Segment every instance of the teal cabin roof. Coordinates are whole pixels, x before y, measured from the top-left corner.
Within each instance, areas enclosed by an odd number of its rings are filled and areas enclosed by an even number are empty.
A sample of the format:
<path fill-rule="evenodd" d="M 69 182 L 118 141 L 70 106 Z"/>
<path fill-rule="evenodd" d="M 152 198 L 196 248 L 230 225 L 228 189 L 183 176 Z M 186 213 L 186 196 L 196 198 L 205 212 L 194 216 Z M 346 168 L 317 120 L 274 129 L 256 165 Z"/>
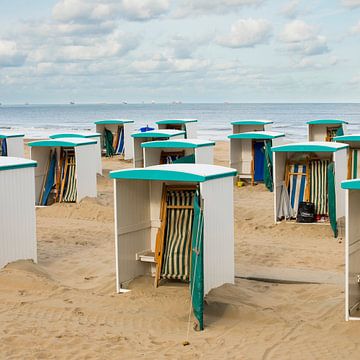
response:
<path fill-rule="evenodd" d="M 128 123 L 134 123 L 134 121 L 133 120 L 123 119 L 104 119 L 106 120 L 101 120 L 95 121 L 95 124 L 103 124 L 105 125 L 116 124 L 120 125 Z"/>
<path fill-rule="evenodd" d="M 251 131 L 253 132 L 248 132 L 233 134 L 228 136 L 228 138 L 233 139 L 251 139 L 266 140 L 270 140 L 281 137 L 284 137 L 285 135 L 284 133 L 268 131 Z"/>
<path fill-rule="evenodd" d="M 156 122 L 157 125 L 162 124 L 166 125 L 167 124 L 171 125 L 178 124 L 183 124 L 196 122 L 199 120 L 195 119 L 164 119 Z"/>
<path fill-rule="evenodd" d="M 163 165 L 158 165 L 145 168 L 136 168 L 114 171 L 110 171 L 110 178 L 115 179 L 147 180 L 160 181 L 172 181 L 195 182 L 203 182 L 217 178 L 232 177 L 236 175 L 237 171 L 231 168 L 221 166 L 202 164 L 167 164 Z"/>
<path fill-rule="evenodd" d="M 35 167 L 37 166 L 37 162 L 35 161 L 22 158 L 10 157 L 3 156 L 1 157 L 0 158 L 0 171 L 17 169 L 22 168 Z"/>
<path fill-rule="evenodd" d="M 34 147 L 75 147 L 79 146 L 96 144 L 98 142 L 95 140 L 87 139 L 85 138 L 74 137 L 70 138 L 62 138 L 52 139 L 33 141 L 28 143 L 29 146 Z"/>
<path fill-rule="evenodd" d="M 19 133 L 3 132 L 0 131 L 0 139 L 13 138 L 20 137 L 24 137 L 25 135 L 26 134 Z"/>
<path fill-rule="evenodd" d="M 338 142 L 346 142 L 344 143 L 353 142 L 360 142 L 360 135 L 356 134 L 352 134 L 354 135 L 349 135 L 337 136 L 332 139 Z"/>
<path fill-rule="evenodd" d="M 235 121 L 231 122 L 231 125 L 262 125 L 273 124 L 273 121 L 269 120 L 237 120 L 239 121 Z"/>
<path fill-rule="evenodd" d="M 335 152 L 339 150 L 344 149 L 348 147 L 348 145 L 334 142 L 305 142 L 301 143 L 294 143 L 272 147 L 272 152 Z"/>
<path fill-rule="evenodd" d="M 352 179 L 354 180 L 350 180 L 342 181 L 341 186 L 343 189 L 354 190 L 360 190 L 360 179 Z"/>
<path fill-rule="evenodd" d="M 67 138 L 74 138 L 72 137 L 79 138 L 90 138 L 99 137 L 102 135 L 99 133 L 89 133 L 86 132 L 82 133 L 61 133 L 53 134 L 49 136 L 50 139 Z"/>
<path fill-rule="evenodd" d="M 132 137 L 137 138 L 169 138 L 180 135 L 185 135 L 185 131 L 169 129 L 161 129 L 157 130 L 153 130 L 145 132 L 139 132 L 131 134 Z"/>
<path fill-rule="evenodd" d="M 318 120 L 312 120 L 307 122 L 308 125 L 336 125 L 347 124 L 347 122 L 343 120 L 333 119 L 320 119 Z"/>
<path fill-rule="evenodd" d="M 158 141 L 154 141 L 146 142 L 141 144 L 141 147 L 146 148 L 196 148 L 210 146 L 215 146 L 215 142 L 213 141 L 204 140 L 198 139 L 176 139 L 172 140 Z"/>

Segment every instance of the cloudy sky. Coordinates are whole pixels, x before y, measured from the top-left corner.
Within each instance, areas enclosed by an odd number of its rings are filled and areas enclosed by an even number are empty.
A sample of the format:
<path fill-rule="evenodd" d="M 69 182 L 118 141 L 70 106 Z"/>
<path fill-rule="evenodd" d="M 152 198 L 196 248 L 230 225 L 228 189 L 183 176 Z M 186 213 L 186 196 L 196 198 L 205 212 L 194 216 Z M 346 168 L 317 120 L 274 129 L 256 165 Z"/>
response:
<path fill-rule="evenodd" d="M 166 102 L 177 100 L 188 102 L 360 102 L 360 0 L 104 0 L 0 0 L 0 103 L 66 103 L 70 101 L 81 103 L 130 101 L 135 102 L 149 101 Z"/>

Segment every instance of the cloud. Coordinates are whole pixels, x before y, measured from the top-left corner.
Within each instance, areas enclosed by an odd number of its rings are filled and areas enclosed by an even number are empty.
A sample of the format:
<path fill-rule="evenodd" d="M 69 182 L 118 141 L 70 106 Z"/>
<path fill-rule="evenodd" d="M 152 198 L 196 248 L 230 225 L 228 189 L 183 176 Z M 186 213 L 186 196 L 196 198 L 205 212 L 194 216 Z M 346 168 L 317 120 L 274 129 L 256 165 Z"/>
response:
<path fill-rule="evenodd" d="M 286 3 L 281 10 L 281 14 L 289 18 L 293 18 L 297 17 L 300 12 L 299 9 L 300 0 L 292 0 L 294 1 L 286 2 Z"/>
<path fill-rule="evenodd" d="M 175 17 L 195 16 L 207 14 L 218 14 L 231 13 L 237 11 L 246 6 L 258 6 L 264 3 L 266 0 L 184 0 L 182 6 L 178 8 L 175 12 Z"/>
<path fill-rule="evenodd" d="M 16 42 L 12 41 L 4 40 L 0 39 L 0 66 L 3 67 L 14 67 L 23 65 L 26 59 L 26 56 L 21 52 L 18 49 Z"/>
<path fill-rule="evenodd" d="M 347 7 L 351 8 L 355 8 L 360 6 L 360 0 L 342 0 L 342 4 Z"/>
<path fill-rule="evenodd" d="M 288 51 L 294 52 L 304 56 L 320 55 L 329 52 L 329 49 L 327 43 L 327 38 L 319 34 L 317 27 L 308 24 L 303 21 L 299 20 L 295 20 L 287 24 L 286 24 L 280 36 L 280 40 L 284 43 Z"/>
<path fill-rule="evenodd" d="M 358 23 L 351 28 L 351 33 L 354 34 L 360 34 L 360 20 Z"/>
<path fill-rule="evenodd" d="M 231 28 L 230 34 L 225 36 L 219 36 L 216 40 L 219 45 L 226 47 L 234 48 L 253 47 L 256 45 L 266 43 L 269 39 L 271 35 L 272 28 L 271 24 L 267 21 L 263 19 L 250 19 L 242 19 L 236 22 Z"/>
<path fill-rule="evenodd" d="M 140 0 L 142 1 L 134 0 L 123 0 L 120 7 L 122 15 L 129 20 L 141 21 L 154 19 L 166 13 L 170 10 L 170 0 Z"/>

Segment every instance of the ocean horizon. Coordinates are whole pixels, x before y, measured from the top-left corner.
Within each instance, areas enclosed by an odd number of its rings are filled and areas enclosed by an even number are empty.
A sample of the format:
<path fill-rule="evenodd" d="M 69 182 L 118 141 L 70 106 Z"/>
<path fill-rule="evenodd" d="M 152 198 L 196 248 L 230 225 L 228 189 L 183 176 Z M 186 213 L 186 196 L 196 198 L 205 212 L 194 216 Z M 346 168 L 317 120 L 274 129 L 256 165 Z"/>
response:
<path fill-rule="evenodd" d="M 231 122 L 236 120 L 251 119 L 268 119 L 274 122 L 272 129 L 276 131 L 280 131 L 285 133 L 289 141 L 299 141 L 306 140 L 306 122 L 315 119 L 341 119 L 348 122 L 348 133 L 355 133 L 360 132 L 360 103 L 150 103 L 139 104 L 129 103 L 114 104 L 100 103 L 96 104 L 54 104 L 0 105 L 0 129 L 24 132 L 26 138 L 42 138 L 56 132 L 95 131 L 94 121 L 102 119 L 116 118 L 133 119 L 137 129 L 145 125 L 154 126 L 156 121 L 167 118 L 195 118 L 199 120 L 198 127 L 198 136 L 203 139 L 220 140 L 226 140 L 231 131 Z"/>

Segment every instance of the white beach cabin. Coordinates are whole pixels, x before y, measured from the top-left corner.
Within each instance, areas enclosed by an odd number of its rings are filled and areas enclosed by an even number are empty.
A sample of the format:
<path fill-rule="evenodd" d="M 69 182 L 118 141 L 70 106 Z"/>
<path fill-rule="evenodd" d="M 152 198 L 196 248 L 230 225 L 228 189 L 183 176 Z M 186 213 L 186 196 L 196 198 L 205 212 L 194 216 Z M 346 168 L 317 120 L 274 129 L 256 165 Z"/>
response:
<path fill-rule="evenodd" d="M 94 146 L 95 152 L 94 156 L 97 160 L 97 173 L 101 175 L 102 175 L 102 163 L 101 156 L 102 158 L 101 139 L 101 134 L 99 133 L 84 132 L 82 133 L 59 133 L 50 135 L 49 139 L 70 138 L 75 137 L 95 140 L 97 142 L 95 148 Z"/>
<path fill-rule="evenodd" d="M 342 182 L 342 187 L 346 193 L 346 214 L 345 231 L 346 235 L 345 246 L 345 317 L 346 321 L 351 320 L 360 320 L 360 179 L 355 179 Z"/>
<path fill-rule="evenodd" d="M 350 135 L 337 136 L 333 140 L 340 143 L 344 143 L 349 145 L 348 154 L 348 167 L 347 178 L 348 180 L 353 179 L 360 178 L 360 134 L 354 134 Z"/>
<path fill-rule="evenodd" d="M 100 120 L 95 122 L 96 128 L 96 132 L 101 134 L 102 153 L 107 156 L 118 155 L 123 155 L 124 160 L 131 160 L 133 157 L 133 151 L 131 135 L 134 130 L 134 121 L 125 119 L 109 119 L 105 120 Z"/>
<path fill-rule="evenodd" d="M 196 119 L 165 119 L 156 122 L 158 129 L 172 129 L 185 131 L 185 138 L 192 139 L 196 139 L 197 137 L 197 124 L 198 120 Z"/>
<path fill-rule="evenodd" d="M 336 237 L 337 235 L 337 220 L 345 215 L 345 200 L 344 193 L 341 189 L 341 181 L 346 180 L 347 174 L 347 151 L 348 145 L 332 142 L 305 142 L 272 147 L 274 168 L 274 221 L 297 219 L 300 202 L 305 202 L 314 204 L 314 222 L 330 222 Z"/>
<path fill-rule="evenodd" d="M 160 285 L 160 281 L 179 280 L 188 283 L 192 279 L 193 308 L 201 330 L 203 326 L 203 299 L 210 290 L 226 283 L 234 283 L 234 221 L 233 198 L 233 178 L 236 174 L 236 170 L 219 166 L 199 164 L 172 164 L 154 166 L 138 169 L 130 169 L 110 172 L 110 177 L 114 179 L 116 272 L 116 280 L 117 292 L 122 292 L 130 281 L 141 275 L 154 275 L 156 286 Z"/>
<path fill-rule="evenodd" d="M 233 134 L 243 133 L 243 132 L 264 131 L 271 131 L 273 121 L 269 120 L 240 120 L 231 122 L 233 129 Z"/>
<path fill-rule="evenodd" d="M 143 149 L 141 145 L 146 142 L 153 141 L 160 141 L 172 139 L 172 140 L 179 139 L 184 139 L 185 135 L 185 131 L 171 129 L 167 130 L 163 129 L 161 130 L 153 130 L 145 132 L 137 132 L 132 134 L 133 142 L 133 153 L 134 155 L 133 160 L 133 164 L 136 168 L 144 166 Z"/>
<path fill-rule="evenodd" d="M 26 159 L 10 157 L 0 157 L 0 202 L 1 206 L 0 210 L 1 214 L 0 219 L 0 268 L 4 267 L 7 263 L 22 259 L 37 261 L 36 226 L 35 214 L 34 173 L 36 162 Z"/>
<path fill-rule="evenodd" d="M 8 132 L 4 132 L 0 130 L 0 156 L 6 156 L 22 158 L 24 157 L 24 144 L 23 140 L 24 138 L 24 134 L 20 134 Z"/>
<path fill-rule="evenodd" d="M 308 128 L 308 141 L 331 141 L 336 136 L 341 136 L 347 133 L 347 122 L 342 120 L 323 120 L 313 120 L 307 122 Z"/>
<path fill-rule="evenodd" d="M 268 131 L 253 131 L 249 132 L 241 132 L 227 136 L 230 140 L 230 167 L 235 168 L 238 172 L 238 178 L 251 180 L 252 184 L 264 181 L 265 171 L 265 163 L 267 167 L 272 167 L 271 162 L 271 153 L 267 154 L 272 146 L 278 145 L 280 141 L 285 135 L 284 133 Z"/>
<path fill-rule="evenodd" d="M 64 138 L 34 141 L 28 144 L 31 148 L 30 153 L 31 159 L 35 160 L 38 164 L 35 174 L 35 197 L 37 205 L 50 205 L 55 202 L 78 202 L 85 197 L 97 197 L 97 173 L 98 165 L 97 160 L 94 155 L 97 144 L 96 140 L 83 138 L 72 137 L 70 138 Z"/>
<path fill-rule="evenodd" d="M 170 139 L 172 140 L 144 142 L 140 145 L 143 149 L 144 161 L 144 167 L 161 164 L 178 163 L 212 164 L 213 164 L 214 154 L 213 150 L 216 142 L 206 140 L 194 139 Z"/>

